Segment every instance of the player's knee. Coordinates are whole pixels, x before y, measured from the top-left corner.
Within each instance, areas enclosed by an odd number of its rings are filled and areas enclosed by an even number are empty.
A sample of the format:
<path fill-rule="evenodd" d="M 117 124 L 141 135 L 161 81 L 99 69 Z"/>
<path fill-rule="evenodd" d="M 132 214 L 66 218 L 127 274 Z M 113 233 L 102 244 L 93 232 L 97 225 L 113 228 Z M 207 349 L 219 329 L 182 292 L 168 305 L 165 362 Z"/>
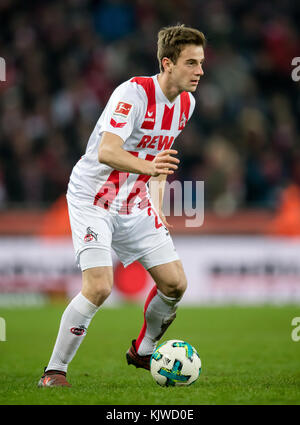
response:
<path fill-rule="evenodd" d="M 111 288 L 109 284 L 104 282 L 101 282 L 97 287 L 96 285 L 95 292 L 96 296 L 102 300 L 102 302 L 106 300 L 109 296 L 111 293 Z"/>
<path fill-rule="evenodd" d="M 91 287 L 90 290 L 91 298 L 93 299 L 93 303 L 96 305 L 100 306 L 109 296 L 111 292 L 111 286 L 106 282 L 102 280 L 98 282 L 95 282 L 95 284 L 92 289 Z"/>
<path fill-rule="evenodd" d="M 185 275 L 181 273 L 179 273 L 175 275 L 174 274 L 173 278 L 167 281 L 164 286 L 164 291 L 165 295 L 170 297 L 173 298 L 181 298 L 183 295 L 187 287 L 187 281 Z"/>
<path fill-rule="evenodd" d="M 89 269 L 86 274 L 84 271 L 83 284 L 83 288 L 82 293 L 88 295 L 88 297 L 95 305 L 100 305 L 108 298 L 111 293 L 112 287 L 113 282 L 111 277 L 104 274 L 96 268 L 94 269 Z"/>
<path fill-rule="evenodd" d="M 185 291 L 187 287 L 187 282 L 185 277 L 183 275 L 177 282 L 177 283 L 173 290 L 173 297 L 176 298 L 181 298 L 184 294 Z"/>

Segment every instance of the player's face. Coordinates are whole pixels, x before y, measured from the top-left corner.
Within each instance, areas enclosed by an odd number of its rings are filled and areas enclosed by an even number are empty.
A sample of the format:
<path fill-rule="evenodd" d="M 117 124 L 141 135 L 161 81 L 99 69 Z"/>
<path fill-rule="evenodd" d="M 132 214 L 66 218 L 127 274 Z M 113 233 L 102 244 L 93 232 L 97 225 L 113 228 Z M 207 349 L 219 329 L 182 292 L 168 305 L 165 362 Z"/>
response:
<path fill-rule="evenodd" d="M 178 87 L 179 92 L 185 91 L 194 92 L 198 85 L 200 78 L 204 73 L 202 67 L 204 59 L 204 52 L 203 47 L 191 44 L 184 47 L 181 52 L 177 60 L 176 65 L 172 63 L 171 67 L 172 71 L 171 74 L 172 84 Z"/>

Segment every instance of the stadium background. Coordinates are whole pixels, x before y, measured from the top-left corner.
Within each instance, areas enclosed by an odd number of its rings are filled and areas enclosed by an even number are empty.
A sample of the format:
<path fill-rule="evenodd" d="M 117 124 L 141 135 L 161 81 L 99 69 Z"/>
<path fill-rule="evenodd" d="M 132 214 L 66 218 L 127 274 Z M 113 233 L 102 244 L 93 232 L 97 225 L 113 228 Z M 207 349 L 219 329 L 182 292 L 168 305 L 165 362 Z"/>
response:
<path fill-rule="evenodd" d="M 292 79 L 292 59 L 300 56 L 300 9 L 294 1 L 251 2 L 243 0 L 214 1 L 169 0 L 105 1 L 87 0 L 17 1 L 2 0 L 0 7 L 0 55 L 6 60 L 6 81 L 0 84 L 0 305 L 34 304 L 76 293 L 80 285 L 80 275 L 74 261 L 65 201 L 65 194 L 71 169 L 84 151 L 88 138 L 112 91 L 120 83 L 135 75 L 152 75 L 158 72 L 156 53 L 156 34 L 161 27 L 179 22 L 202 29 L 208 40 L 203 77 L 196 93 L 196 107 L 193 117 L 176 143 L 181 161 L 180 168 L 172 178 L 182 181 L 205 181 L 205 216 L 203 226 L 186 228 L 185 217 L 170 216 L 169 221 L 174 225 L 173 236 L 190 281 L 190 291 L 185 298 L 186 303 L 225 303 L 300 302 L 299 236 L 300 232 L 300 142 L 299 138 L 300 84 Z M 117 301 L 142 299 L 152 283 L 137 263 L 124 271 L 114 256 L 116 285 L 109 303 Z"/>
<path fill-rule="evenodd" d="M 299 404 L 300 372 L 299 366 L 300 330 L 299 306 L 300 298 L 300 149 L 299 136 L 300 94 L 299 71 L 292 64 L 293 58 L 300 58 L 300 8 L 294 0 L 253 1 L 239 0 L 107 0 L 0 0 L 0 56 L 6 60 L 6 80 L 0 82 L 0 404 L 169 404 L 173 405 L 224 404 Z M 178 317 L 163 338 L 183 338 L 197 347 L 204 367 L 199 382 L 185 390 L 159 388 L 145 370 L 127 367 L 124 354 L 141 327 L 143 300 L 152 283 L 139 265 L 135 264 L 124 270 L 115 256 L 115 287 L 111 296 L 89 326 L 88 334 L 68 370 L 68 377 L 73 387 L 71 391 L 42 391 L 35 386 L 49 358 L 56 337 L 60 318 L 70 297 L 80 290 L 80 273 L 75 264 L 65 201 L 65 194 L 71 169 L 84 151 L 90 133 L 114 87 L 134 75 L 152 75 L 158 71 L 156 56 L 156 35 L 160 27 L 179 22 L 194 26 L 203 31 L 208 39 L 203 77 L 196 93 L 196 108 L 192 119 L 176 143 L 182 164 L 173 178 L 182 181 L 204 181 L 205 209 L 204 224 L 199 227 L 186 227 L 186 216 L 170 216 L 173 237 L 188 277 L 189 288 L 178 311 Z"/>

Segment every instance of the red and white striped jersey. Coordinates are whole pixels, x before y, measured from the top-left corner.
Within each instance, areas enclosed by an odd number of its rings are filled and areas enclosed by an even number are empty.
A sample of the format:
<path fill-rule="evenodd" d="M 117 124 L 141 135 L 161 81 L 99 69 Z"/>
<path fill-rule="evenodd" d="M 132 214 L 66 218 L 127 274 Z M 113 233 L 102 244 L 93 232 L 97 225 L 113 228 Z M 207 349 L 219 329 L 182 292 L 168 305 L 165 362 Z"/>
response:
<path fill-rule="evenodd" d="M 92 203 L 113 213 L 126 214 L 133 214 L 149 205 L 149 196 L 147 183 L 151 176 L 118 171 L 107 165 L 98 162 L 98 148 L 103 132 L 110 132 L 116 134 L 124 140 L 123 148 L 132 154 L 146 160 L 152 161 L 159 151 L 170 149 L 175 139 L 183 129 L 190 118 L 195 106 L 194 96 L 187 92 L 182 92 L 172 103 L 167 99 L 162 90 L 156 75 L 151 77 L 134 77 L 117 87 L 112 94 L 91 135 L 85 153 L 74 167 L 70 179 L 68 190 L 68 195 L 75 199 L 79 203 Z"/>

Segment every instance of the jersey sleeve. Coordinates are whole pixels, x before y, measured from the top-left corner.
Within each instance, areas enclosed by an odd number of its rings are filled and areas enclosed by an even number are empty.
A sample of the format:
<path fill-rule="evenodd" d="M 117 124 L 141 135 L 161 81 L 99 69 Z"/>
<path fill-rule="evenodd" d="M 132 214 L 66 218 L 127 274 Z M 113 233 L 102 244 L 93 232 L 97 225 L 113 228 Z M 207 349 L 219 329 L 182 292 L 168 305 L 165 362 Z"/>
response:
<path fill-rule="evenodd" d="M 136 89 L 135 85 L 129 82 L 125 82 L 114 91 L 101 117 L 100 124 L 100 131 L 101 133 L 105 131 L 115 134 L 122 138 L 124 142 L 126 141 L 131 134 L 134 128 L 139 125 L 140 121 L 142 118 L 143 102 L 140 94 Z"/>

